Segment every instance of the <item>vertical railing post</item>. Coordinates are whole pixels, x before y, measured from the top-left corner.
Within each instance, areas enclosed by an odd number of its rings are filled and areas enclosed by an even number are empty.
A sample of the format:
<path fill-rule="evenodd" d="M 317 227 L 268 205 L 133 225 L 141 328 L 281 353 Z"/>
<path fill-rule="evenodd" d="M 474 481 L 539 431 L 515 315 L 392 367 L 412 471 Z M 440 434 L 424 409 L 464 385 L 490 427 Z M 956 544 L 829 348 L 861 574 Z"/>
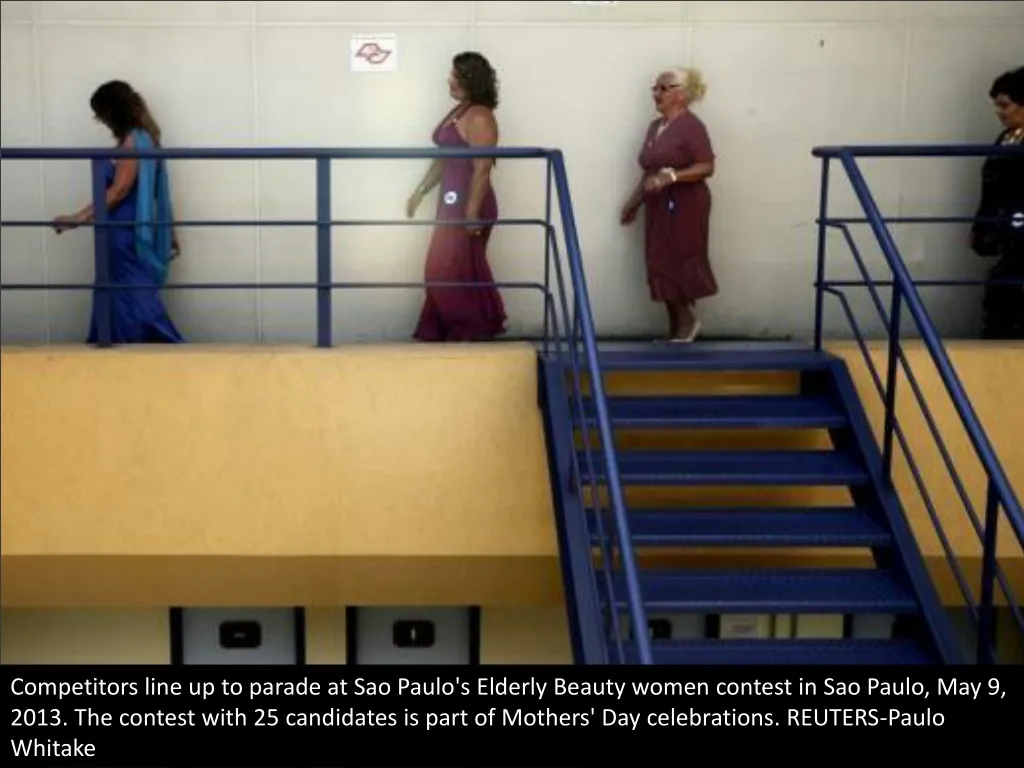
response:
<path fill-rule="evenodd" d="M 995 485 L 990 479 L 987 489 L 985 520 L 983 532 L 983 550 L 977 644 L 977 664 L 982 665 L 991 665 L 995 663 L 993 651 L 995 626 L 995 587 L 996 553 L 999 504 L 998 494 Z"/>
<path fill-rule="evenodd" d="M 571 284 L 571 286 L 574 290 L 573 304 L 572 333 L 572 343 L 573 355 L 571 359 L 574 365 L 585 365 L 580 362 L 583 349 L 583 333 L 581 323 L 581 311 L 578 297 L 575 292 L 575 286 Z"/>
<path fill-rule="evenodd" d="M 902 313 L 902 292 L 899 285 L 894 281 L 890 318 L 886 388 L 882 459 L 883 463 L 883 475 L 887 484 L 892 485 L 893 446 L 896 417 L 896 391 L 900 350 L 901 317 Z"/>
<path fill-rule="evenodd" d="M 815 289 L 815 313 L 814 346 L 815 350 L 820 351 L 823 345 L 823 333 L 824 289 L 826 254 L 826 246 L 828 230 L 826 223 L 828 208 L 830 158 L 826 157 L 822 159 L 820 188 L 816 278 Z"/>
<path fill-rule="evenodd" d="M 94 289 L 94 315 L 96 323 L 96 342 L 99 347 L 112 347 L 112 330 L 113 298 L 111 289 L 105 286 L 110 286 L 109 230 L 106 225 L 109 219 L 106 198 L 106 164 L 109 160 L 94 158 L 91 162 L 91 180 L 92 192 L 95 283 L 100 287 Z"/>
<path fill-rule="evenodd" d="M 552 187 L 552 167 L 550 157 L 545 159 L 546 175 L 546 190 L 544 242 L 545 246 L 544 261 L 544 279 L 545 297 L 550 292 L 551 254 L 551 235 Z M 545 356 L 549 351 L 549 317 L 545 308 L 543 328 L 543 349 Z"/>
<path fill-rule="evenodd" d="M 332 346 L 332 227 L 330 223 L 332 216 L 331 191 L 331 158 L 319 156 L 316 160 L 316 199 L 317 235 L 317 347 L 326 348 Z"/>

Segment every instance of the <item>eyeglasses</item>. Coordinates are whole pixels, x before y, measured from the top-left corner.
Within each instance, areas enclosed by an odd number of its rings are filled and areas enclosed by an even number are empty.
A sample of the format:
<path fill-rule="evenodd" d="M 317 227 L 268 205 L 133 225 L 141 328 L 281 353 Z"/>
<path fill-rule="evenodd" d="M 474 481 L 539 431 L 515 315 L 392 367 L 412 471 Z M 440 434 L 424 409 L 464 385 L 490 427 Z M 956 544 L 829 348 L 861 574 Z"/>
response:
<path fill-rule="evenodd" d="M 660 92 L 664 92 L 681 87 L 681 84 L 671 84 L 667 85 L 663 84 L 655 84 L 651 89 L 651 91 L 656 93 Z"/>

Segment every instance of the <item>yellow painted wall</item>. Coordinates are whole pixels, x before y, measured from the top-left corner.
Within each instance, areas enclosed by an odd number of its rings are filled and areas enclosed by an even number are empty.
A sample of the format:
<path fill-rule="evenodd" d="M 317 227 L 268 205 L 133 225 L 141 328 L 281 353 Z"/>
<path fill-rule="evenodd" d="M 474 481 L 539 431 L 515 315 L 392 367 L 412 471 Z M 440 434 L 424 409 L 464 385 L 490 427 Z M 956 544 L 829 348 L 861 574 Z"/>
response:
<path fill-rule="evenodd" d="M 331 350 L 199 347 L 96 350 L 84 348 L 2 351 L 0 410 L 0 505 L 2 509 L 2 599 L 4 605 L 273 605 L 557 603 L 561 596 L 542 427 L 538 409 L 535 354 L 529 345 L 353 347 Z"/>
<path fill-rule="evenodd" d="M 481 612 L 481 643 L 480 660 L 482 664 L 572 664 L 572 652 L 569 634 L 568 619 L 564 605 L 550 606 L 516 606 L 484 607 Z"/>
<path fill-rule="evenodd" d="M 170 662 L 170 626 L 168 609 L 5 609 L 0 612 L 0 663 L 86 664 L 127 663 L 165 664 Z M 488 606 L 481 610 L 481 640 L 480 659 L 482 664 L 555 664 L 572 662 L 567 620 L 564 606 Z M 306 656 L 307 664 L 344 664 L 346 660 L 346 622 L 344 608 L 306 609 L 305 616 Z"/>
<path fill-rule="evenodd" d="M 0 599 L 5 607 L 234 605 L 334 607 L 347 604 L 504 605 L 561 605 L 562 597 L 532 348 L 527 345 L 359 346 L 331 350 L 260 348 L 0 349 Z M 1024 487 L 1024 399 L 1012 396 L 1012 383 L 1024 378 L 1024 347 L 953 342 L 949 351 L 1016 488 Z M 795 384 L 793 376 L 627 376 L 609 375 L 609 388 L 784 389 Z M 982 489 L 969 447 L 943 397 L 934 397 L 938 421 L 980 507 Z M 914 418 L 904 385 L 899 410 L 932 487 L 942 489 L 942 469 L 918 418 Z M 958 600 L 913 494 L 905 493 L 911 518 L 948 603 Z M 968 567 L 978 568 L 977 548 L 948 494 L 940 505 L 943 519 Z M 881 406 L 851 345 L 834 344 L 832 348 L 849 360 L 875 422 Z M 762 495 L 762 489 L 683 490 L 706 504 Z M 1003 536 L 1003 563 L 1024 595 L 1024 555 Z M 937 392 L 937 378 L 917 346 L 907 352 L 926 392 Z M 825 492 L 776 492 L 775 503 L 820 502 Z M 788 552 L 774 557 L 835 562 L 835 552 Z M 693 433 L 679 438 L 694 443 L 724 438 Z M 897 465 L 900 488 L 908 491 L 905 469 Z M 706 563 L 726 556 L 715 551 L 702 556 Z M 731 557 L 764 558 L 764 551 Z"/>
<path fill-rule="evenodd" d="M 1024 343 L 948 342 L 948 352 L 957 373 L 1018 497 L 1024 496 L 1024 405 L 1020 382 L 1024 381 Z M 978 595 L 981 545 L 905 375 L 900 376 L 897 385 L 899 394 L 897 416 L 907 436 L 915 460 L 942 521 L 942 528 Z M 919 385 L 975 511 L 983 520 L 987 488 L 986 476 L 927 350 L 917 343 L 907 350 L 908 365 Z M 902 451 L 897 451 L 894 466 L 894 480 L 913 528 L 942 594 L 951 602 L 962 603 L 939 539 Z M 881 442 L 884 408 L 861 352 L 852 344 L 832 344 L 831 349 L 847 361 L 878 437 Z M 1018 600 L 1024 599 L 1024 553 L 1003 516 L 1000 524 L 997 550 Z M 884 378 L 887 352 L 884 344 L 873 344 L 871 354 L 875 365 Z"/>
<path fill-rule="evenodd" d="M 345 609 L 332 608 L 306 609 L 305 616 L 306 658 L 307 664 L 343 664 L 346 660 L 346 644 L 347 630 Z"/>
<path fill-rule="evenodd" d="M 168 609 L 20 609 L 4 608 L 0 613 L 0 664 L 170 664 L 170 622 Z"/>

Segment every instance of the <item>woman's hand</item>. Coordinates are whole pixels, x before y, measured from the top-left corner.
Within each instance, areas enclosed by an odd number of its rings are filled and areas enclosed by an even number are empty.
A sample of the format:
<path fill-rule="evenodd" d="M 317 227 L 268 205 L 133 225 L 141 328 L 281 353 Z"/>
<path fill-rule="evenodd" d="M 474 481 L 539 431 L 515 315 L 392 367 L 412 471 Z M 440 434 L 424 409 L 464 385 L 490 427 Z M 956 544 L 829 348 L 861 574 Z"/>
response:
<path fill-rule="evenodd" d="M 620 223 L 623 225 L 628 225 L 633 223 L 637 217 L 639 209 L 639 205 L 631 200 L 624 205 L 620 214 Z"/>
<path fill-rule="evenodd" d="M 81 222 L 81 217 L 78 213 L 58 216 L 54 220 L 53 228 L 58 235 L 65 231 L 76 228 Z"/>
<path fill-rule="evenodd" d="M 406 205 L 406 212 L 407 218 L 413 218 L 415 215 L 417 210 L 423 199 L 423 195 L 419 189 L 416 189 L 408 199 Z"/>
<path fill-rule="evenodd" d="M 648 193 L 654 193 L 676 182 L 676 175 L 674 170 L 670 168 L 664 168 L 659 171 L 646 177 L 643 182 L 644 191 Z"/>

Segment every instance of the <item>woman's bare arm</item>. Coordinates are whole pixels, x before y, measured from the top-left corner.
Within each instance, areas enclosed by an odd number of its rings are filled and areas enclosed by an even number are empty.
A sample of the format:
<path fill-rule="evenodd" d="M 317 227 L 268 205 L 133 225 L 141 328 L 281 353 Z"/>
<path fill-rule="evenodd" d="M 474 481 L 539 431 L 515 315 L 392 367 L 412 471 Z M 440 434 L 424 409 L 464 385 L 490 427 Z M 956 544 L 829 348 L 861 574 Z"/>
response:
<path fill-rule="evenodd" d="M 698 183 L 714 175 L 714 161 L 699 162 L 680 170 L 672 168 L 664 168 L 657 173 L 647 177 L 644 182 L 644 188 L 650 192 L 655 192 L 674 184 Z"/>
<path fill-rule="evenodd" d="M 463 129 L 467 143 L 472 147 L 495 147 L 498 141 L 498 129 L 493 113 L 486 108 L 474 107 L 467 112 Z M 473 221 L 479 218 L 481 207 L 489 185 L 490 175 L 493 164 L 493 158 L 474 158 L 472 162 L 473 170 L 468 201 L 465 215 L 467 220 Z M 477 230 L 479 226 L 470 228 Z"/>
<path fill-rule="evenodd" d="M 414 217 L 418 208 L 426 194 L 438 184 L 441 178 L 442 167 L 440 159 L 435 159 L 428 168 L 423 178 L 410 196 L 406 204 L 406 213 L 409 218 Z"/>
<path fill-rule="evenodd" d="M 106 193 L 106 205 L 108 212 L 122 202 L 129 193 L 136 182 L 138 171 L 138 160 L 134 158 L 118 158 L 115 162 L 115 176 L 112 184 Z M 94 212 L 91 203 L 71 216 L 77 223 L 87 223 L 93 220 Z M 121 146 L 122 149 L 134 149 L 134 140 L 129 136 Z"/>
<path fill-rule="evenodd" d="M 674 183 L 695 183 L 709 178 L 714 175 L 715 167 L 714 161 L 708 162 L 698 162 L 684 169 L 674 169 Z"/>
<path fill-rule="evenodd" d="M 425 196 L 428 193 L 439 183 L 441 176 L 441 159 L 434 159 L 431 163 L 422 179 L 416 188 L 415 193 L 421 196 Z"/>
<path fill-rule="evenodd" d="M 646 177 L 646 175 L 639 180 L 628 198 L 624 208 L 631 209 L 637 208 L 642 203 L 644 195 L 644 184 Z"/>

